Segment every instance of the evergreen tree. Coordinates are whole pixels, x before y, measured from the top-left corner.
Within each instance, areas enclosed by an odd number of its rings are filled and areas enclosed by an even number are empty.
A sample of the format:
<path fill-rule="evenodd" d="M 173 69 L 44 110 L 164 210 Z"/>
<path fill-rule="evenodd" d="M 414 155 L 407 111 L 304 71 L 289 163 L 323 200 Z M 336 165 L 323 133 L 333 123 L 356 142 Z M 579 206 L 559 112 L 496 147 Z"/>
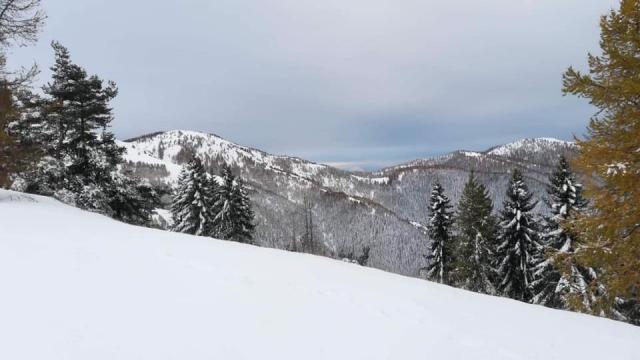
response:
<path fill-rule="evenodd" d="M 497 219 L 492 215 L 493 205 L 485 186 L 479 183 L 472 172 L 463 190 L 458 206 L 455 223 L 457 231 L 456 265 L 454 275 L 456 284 L 463 288 L 473 291 L 491 294 L 495 293 L 493 282 L 493 258 L 495 254 L 497 231 Z"/>
<path fill-rule="evenodd" d="M 450 228 L 452 223 L 452 215 L 450 201 L 444 193 L 443 187 L 437 182 L 433 189 L 430 197 L 430 201 L 428 227 L 428 232 L 431 243 L 430 253 L 426 258 L 428 265 L 424 269 L 429 280 L 435 281 L 444 284 L 450 284 L 450 274 L 454 261 L 451 240 Z"/>
<path fill-rule="evenodd" d="M 537 203 L 532 201 L 532 195 L 524 181 L 522 174 L 518 169 L 514 169 L 506 194 L 506 198 L 503 205 L 503 209 L 500 214 L 500 221 L 501 232 L 498 238 L 499 245 L 497 251 L 498 290 L 506 296 L 523 301 L 529 301 L 531 297 L 531 286 L 533 281 L 534 269 L 540 258 L 542 248 L 538 241 L 539 235 L 538 231 L 539 227 L 531 213 Z"/>
<path fill-rule="evenodd" d="M 57 134 L 56 156 L 63 161 L 68 169 L 69 176 L 77 178 L 82 185 L 94 184 L 107 181 L 110 174 L 121 161 L 121 156 L 124 150 L 117 146 L 113 135 L 108 129 L 113 118 L 109 103 L 117 94 L 117 89 L 114 83 L 110 81 L 105 87 L 103 81 L 96 76 L 89 76 L 83 68 L 71 62 L 69 51 L 59 43 L 53 41 L 52 45 L 55 55 L 55 63 L 51 69 L 53 73 L 51 82 L 43 88 L 45 94 L 49 95 L 45 114 L 49 121 L 54 122 Z"/>
<path fill-rule="evenodd" d="M 545 250 L 546 257 L 536 268 L 536 279 L 533 285 L 535 292 L 533 302 L 552 307 L 567 308 L 567 297 L 579 294 L 585 307 L 592 303 L 594 298 L 593 294 L 589 294 L 589 285 L 595 282 L 595 273 L 593 269 L 583 267 L 570 260 L 568 264 L 569 270 L 566 274 L 562 274 L 561 268 L 566 265 L 561 263 L 567 254 L 572 254 L 579 242 L 575 234 L 565 226 L 567 221 L 575 215 L 585 210 L 587 202 L 582 195 L 582 185 L 578 183 L 565 157 L 561 156 L 556 168 L 548 179 L 550 184 L 547 188 L 548 198 L 546 202 L 550 209 L 551 216 L 546 219 L 546 228 L 542 237 Z"/>
<path fill-rule="evenodd" d="M 597 313 L 608 312 L 614 307 L 620 298 L 640 300 L 640 218 L 640 109 L 640 33 L 640 0 L 622 0 L 618 10 L 613 10 L 601 18 L 601 56 L 589 55 L 589 73 L 584 74 L 571 68 L 564 74 L 564 93 L 586 98 L 597 108 L 597 115 L 590 120 L 587 138 L 577 141 L 579 154 L 574 163 L 575 168 L 582 173 L 595 176 L 586 179 L 586 193 L 594 210 L 580 213 L 570 226 L 583 243 L 573 254 L 577 262 L 585 266 L 599 269 L 599 279 L 607 289 L 607 294 L 592 311 Z"/>
<path fill-rule="evenodd" d="M 43 154 L 41 160 L 30 173 L 22 175 L 27 182 L 27 190 L 47 195 L 52 195 L 82 207 L 106 213 L 110 212 L 107 193 L 116 181 L 114 177 L 124 149 L 118 146 L 113 135 L 109 130 L 113 117 L 109 102 L 118 94 L 114 83 L 110 82 L 105 86 L 97 76 L 89 76 L 83 68 L 71 62 L 69 51 L 59 43 L 52 42 L 56 61 L 52 68 L 52 81 L 42 88 L 46 97 L 33 97 L 27 101 L 22 101 L 25 113 L 17 130 L 25 141 L 39 144 Z"/>
<path fill-rule="evenodd" d="M 114 180 L 105 191 L 109 211 L 108 215 L 117 220 L 132 224 L 145 226 L 151 225 L 152 219 L 151 219 L 154 209 L 160 206 L 160 202 L 159 197 L 155 190 L 147 183 L 129 174 L 114 175 Z"/>
<path fill-rule="evenodd" d="M 223 184 L 220 188 L 217 207 L 218 211 L 214 220 L 214 224 L 216 236 L 222 239 L 236 241 L 244 243 L 250 243 L 253 239 L 253 234 L 255 226 L 253 223 L 254 219 L 254 214 L 247 194 L 242 181 L 234 176 L 229 166 L 225 165 L 222 170 Z"/>
<path fill-rule="evenodd" d="M 171 206 L 173 221 L 172 231 L 202 236 L 213 236 L 213 223 L 215 216 L 215 200 L 214 195 L 217 191 L 215 182 L 208 177 L 199 158 L 195 157 L 186 164 L 179 177 L 176 193 Z"/>

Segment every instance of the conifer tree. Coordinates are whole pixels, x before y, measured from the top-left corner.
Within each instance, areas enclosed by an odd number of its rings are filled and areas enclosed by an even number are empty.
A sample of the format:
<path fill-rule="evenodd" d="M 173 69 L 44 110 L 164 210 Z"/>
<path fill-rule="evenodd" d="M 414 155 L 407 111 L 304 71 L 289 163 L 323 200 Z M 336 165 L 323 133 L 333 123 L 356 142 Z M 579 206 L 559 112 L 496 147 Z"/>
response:
<path fill-rule="evenodd" d="M 109 103 L 117 94 L 117 89 L 114 83 L 110 81 L 105 87 L 103 81 L 94 75 L 89 76 L 83 68 L 71 62 L 69 51 L 58 42 L 52 42 L 55 55 L 55 63 L 52 68 L 52 81 L 43 88 L 45 93 L 51 97 L 47 99 L 46 116 L 50 121 L 56 122 L 57 138 L 56 152 L 60 159 L 67 165 L 70 176 L 78 178 L 83 185 L 105 181 L 121 160 L 121 156 L 124 150 L 116 146 L 113 134 L 108 130 L 113 118 Z"/>
<path fill-rule="evenodd" d="M 503 209 L 500 214 L 500 224 L 501 230 L 498 239 L 497 258 L 498 289 L 504 296 L 523 301 L 529 301 L 531 297 L 534 269 L 540 258 L 542 248 L 539 242 L 539 226 L 531 213 L 537 203 L 532 201 L 532 195 L 524 181 L 522 174 L 518 169 L 514 169 L 506 194 L 506 198 L 503 204 Z"/>
<path fill-rule="evenodd" d="M 236 178 L 233 174 L 229 166 L 224 165 L 222 172 L 223 183 L 219 190 L 219 194 L 217 204 L 217 215 L 215 216 L 214 223 L 216 237 L 227 240 L 231 240 L 246 243 L 250 243 L 253 238 L 253 233 L 255 225 L 253 224 L 254 214 L 248 196 L 241 180 Z"/>
<path fill-rule="evenodd" d="M 571 227 L 585 245 L 575 250 L 573 257 L 585 266 L 600 269 L 600 278 L 607 290 L 607 294 L 593 311 L 597 313 L 608 312 L 622 298 L 640 300 L 640 95 L 640 30 L 640 0 L 622 0 L 619 9 L 611 11 L 600 19 L 601 34 L 600 45 L 602 52 L 600 56 L 589 55 L 589 73 L 585 74 L 570 68 L 565 72 L 563 91 L 589 100 L 599 110 L 589 123 L 587 137 L 577 141 L 579 154 L 574 163 L 574 168 L 588 176 L 585 190 L 594 211 L 580 213 L 571 223 Z"/>
<path fill-rule="evenodd" d="M 428 232 L 431 242 L 430 253 L 426 258 L 428 265 L 424 269 L 429 280 L 435 281 L 444 284 L 450 284 L 450 275 L 454 262 L 450 228 L 453 220 L 452 215 L 450 201 L 444 193 L 443 187 L 437 182 L 431 192 L 430 201 L 428 227 Z"/>
<path fill-rule="evenodd" d="M 113 218 L 127 223 L 144 226 L 151 225 L 152 219 L 152 214 L 155 208 L 160 206 L 159 196 L 150 184 L 137 178 L 130 174 L 118 174 L 113 176 L 113 181 L 104 189 L 107 200 L 108 210 L 107 214 Z"/>
<path fill-rule="evenodd" d="M 456 284 L 463 288 L 473 291 L 491 294 L 496 292 L 493 284 L 494 274 L 492 266 L 496 248 L 497 226 L 497 219 L 492 215 L 493 205 L 487 190 L 484 185 L 478 182 L 472 171 L 463 190 L 458 206 L 455 223 L 457 236 L 456 245 L 456 263 L 454 275 Z"/>
<path fill-rule="evenodd" d="M 53 195 L 65 201 L 74 203 L 81 207 L 109 213 L 109 200 L 106 194 L 115 181 L 114 177 L 124 149 L 119 147 L 109 129 L 113 117 L 109 102 L 118 94 L 114 83 L 110 82 L 105 86 L 97 76 L 89 76 L 84 69 L 71 61 L 69 51 L 59 43 L 52 42 L 56 62 L 52 67 L 52 81 L 43 87 L 44 97 L 33 97 L 22 102 L 26 114 L 21 119 L 22 124 L 17 127 L 22 139 L 39 145 L 43 155 L 40 161 L 31 172 L 22 177 L 28 182 L 26 190 L 48 195 Z"/>
<path fill-rule="evenodd" d="M 213 236 L 213 223 L 215 216 L 215 200 L 213 195 L 215 194 L 214 181 L 209 179 L 199 158 L 195 157 L 186 164 L 181 173 L 179 178 L 176 192 L 171 207 L 173 222 L 172 230 L 189 234 L 203 236 Z"/>
<path fill-rule="evenodd" d="M 567 274 L 562 274 L 561 268 L 565 265 L 560 264 L 566 256 L 574 252 L 579 240 L 571 230 L 566 228 L 566 222 L 575 215 L 585 210 L 587 202 L 582 195 L 582 185 L 577 182 L 568 162 L 565 157 L 561 156 L 555 169 L 548 180 L 550 184 L 547 188 L 548 199 L 546 202 L 550 209 L 551 216 L 546 219 L 546 226 L 542 237 L 546 258 L 536 266 L 536 279 L 533 286 L 535 293 L 533 302 L 552 307 L 567 308 L 567 297 L 574 295 L 580 296 L 584 305 L 588 307 L 594 300 L 594 296 L 589 289 L 589 284 L 594 284 L 596 272 L 590 268 L 586 268 L 577 264 L 569 259 Z"/>

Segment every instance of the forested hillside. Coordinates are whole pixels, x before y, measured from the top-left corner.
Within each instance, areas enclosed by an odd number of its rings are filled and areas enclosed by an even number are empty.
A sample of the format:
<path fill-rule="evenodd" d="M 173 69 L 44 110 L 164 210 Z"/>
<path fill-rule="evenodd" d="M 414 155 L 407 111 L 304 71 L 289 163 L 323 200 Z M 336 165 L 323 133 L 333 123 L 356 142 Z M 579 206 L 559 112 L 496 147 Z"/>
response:
<path fill-rule="evenodd" d="M 459 151 L 431 159 L 422 159 L 370 173 L 346 171 L 292 157 L 272 155 L 259 150 L 238 145 L 213 134 L 177 130 L 146 135 L 119 143 L 126 148 L 124 169 L 159 186 L 174 187 L 181 168 L 193 155 L 197 155 L 211 174 L 217 174 L 225 163 L 229 165 L 248 183 L 257 216 L 256 239 L 260 245 L 288 249 L 305 231 L 304 218 L 305 204 L 309 206 L 314 219 L 313 231 L 327 255 L 362 254 L 365 249 L 370 248 L 368 265 L 401 274 L 419 276 L 429 244 L 424 228 L 427 218 L 428 196 L 435 181 L 439 181 L 456 204 L 471 170 L 487 187 L 495 204 L 501 204 L 511 172 L 515 167 L 522 170 L 533 192 L 541 196 L 545 193 L 548 177 L 560 154 L 573 154 L 574 144 L 554 139 L 527 139 L 496 147 L 484 152 Z M 537 208 L 542 214 L 548 211 L 544 205 Z"/>

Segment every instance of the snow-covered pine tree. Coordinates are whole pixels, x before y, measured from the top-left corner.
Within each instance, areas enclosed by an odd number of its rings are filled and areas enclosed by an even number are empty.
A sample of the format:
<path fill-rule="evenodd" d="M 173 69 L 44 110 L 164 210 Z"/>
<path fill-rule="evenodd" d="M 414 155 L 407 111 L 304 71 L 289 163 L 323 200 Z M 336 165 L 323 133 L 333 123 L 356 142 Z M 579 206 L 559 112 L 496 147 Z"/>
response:
<path fill-rule="evenodd" d="M 253 239 L 253 233 L 255 225 L 253 224 L 254 216 L 250 201 L 241 179 L 236 178 L 228 165 L 223 165 L 222 172 L 223 183 L 220 188 L 217 204 L 217 214 L 214 220 L 215 236 L 222 239 L 236 241 L 244 243 L 250 243 Z"/>
<path fill-rule="evenodd" d="M 443 187 L 437 182 L 433 189 L 430 197 L 430 201 L 428 225 L 428 234 L 431 241 L 430 254 L 426 256 L 428 264 L 423 270 L 426 270 L 427 279 L 445 284 L 450 284 L 450 274 L 454 262 L 451 239 L 450 228 L 453 220 L 452 215 L 450 201 L 444 193 Z"/>
<path fill-rule="evenodd" d="M 172 231 L 180 232 L 202 236 L 213 236 L 213 223 L 215 215 L 215 200 L 214 195 L 217 190 L 215 182 L 209 178 L 199 158 L 193 157 L 184 167 L 180 175 L 176 192 L 171 207 L 173 222 Z"/>
<path fill-rule="evenodd" d="M 147 182 L 135 177 L 131 174 L 116 174 L 108 187 L 104 189 L 108 204 L 109 211 L 108 215 L 115 219 L 132 224 L 145 226 L 150 225 L 152 221 L 151 217 L 155 208 L 160 206 L 160 201 L 158 195 L 151 185 Z"/>
<path fill-rule="evenodd" d="M 17 190 L 32 193 L 47 195 L 51 195 L 59 189 L 64 182 L 66 171 L 65 164 L 61 161 L 57 147 L 59 141 L 58 137 L 57 124 L 45 117 L 42 110 L 45 106 L 45 101 L 42 97 L 27 90 L 15 92 L 17 109 L 21 116 L 15 121 L 11 123 L 10 131 L 19 142 L 35 151 L 35 159 L 30 162 L 30 166 L 22 169 L 14 175 L 17 181 L 13 185 Z"/>
<path fill-rule="evenodd" d="M 590 308 L 590 304 L 594 301 L 594 294 L 589 291 L 589 285 L 594 283 L 596 274 L 594 270 L 577 264 L 566 256 L 572 254 L 579 241 L 574 233 L 564 225 L 573 215 L 584 210 L 588 202 L 582 197 L 582 185 L 578 183 L 565 157 L 561 156 L 556 167 L 549 179 L 550 184 L 547 188 L 548 198 L 546 202 L 550 209 L 551 216 L 546 219 L 545 230 L 542 237 L 546 258 L 537 265 L 534 285 L 535 295 L 532 301 L 549 307 L 566 308 L 568 298 L 578 296 L 585 307 Z M 569 261 L 567 274 L 564 274 L 557 261 Z"/>
<path fill-rule="evenodd" d="M 230 235 L 230 239 L 236 241 L 246 243 L 251 243 L 253 239 L 253 233 L 255 228 L 254 221 L 254 213 L 242 179 L 238 178 L 234 184 L 234 185 L 231 197 L 232 201 L 235 205 L 235 212 L 232 231 Z"/>
<path fill-rule="evenodd" d="M 55 195 L 81 207 L 108 213 L 108 201 L 105 189 L 114 186 L 114 176 L 124 150 L 117 145 L 114 137 L 109 129 L 113 117 L 109 102 L 118 94 L 115 84 L 110 82 L 105 86 L 97 76 L 89 76 L 85 70 L 71 61 L 69 51 L 59 43 L 53 42 L 55 62 L 52 68 L 52 81 L 43 87 L 44 97 L 34 97 L 23 102 L 25 116 L 20 120 L 25 124 L 17 127 L 26 141 L 35 141 L 42 150 L 43 156 L 32 172 L 23 176 L 27 183 L 27 190 L 48 195 Z"/>
<path fill-rule="evenodd" d="M 499 292 L 508 297 L 523 301 L 529 301 L 531 297 L 534 269 L 541 255 L 542 247 L 539 243 L 539 226 L 531 212 L 538 203 L 531 200 L 534 194 L 530 193 L 521 173 L 518 169 L 514 169 L 506 194 L 506 198 L 503 204 L 503 209 L 500 214 L 500 224 L 501 230 L 498 239 L 497 258 L 497 283 Z"/>
<path fill-rule="evenodd" d="M 58 141 L 56 150 L 68 169 L 69 176 L 79 179 L 80 185 L 98 184 L 109 180 L 110 174 L 121 161 L 121 156 L 124 150 L 118 147 L 112 134 L 109 129 L 113 117 L 109 103 L 117 94 L 117 89 L 114 83 L 110 81 L 105 87 L 103 81 L 94 75 L 89 76 L 83 68 L 71 62 L 69 51 L 58 42 L 52 42 L 55 55 L 55 63 L 52 67 L 52 81 L 43 88 L 45 94 L 49 95 L 45 108 L 45 117 L 57 124 Z"/>
<path fill-rule="evenodd" d="M 491 294 L 495 294 L 493 264 L 496 247 L 497 229 L 497 219 L 492 215 L 493 205 L 487 190 L 484 185 L 478 182 L 472 171 L 463 190 L 457 209 L 455 224 L 456 230 L 456 263 L 453 278 L 457 286 L 473 291 Z"/>

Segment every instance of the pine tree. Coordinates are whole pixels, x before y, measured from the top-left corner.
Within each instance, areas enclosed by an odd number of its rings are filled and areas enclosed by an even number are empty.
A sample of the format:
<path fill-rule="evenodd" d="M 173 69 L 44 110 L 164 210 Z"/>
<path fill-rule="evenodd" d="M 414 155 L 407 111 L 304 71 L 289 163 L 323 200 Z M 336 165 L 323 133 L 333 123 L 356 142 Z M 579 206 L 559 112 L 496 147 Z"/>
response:
<path fill-rule="evenodd" d="M 231 197 L 232 201 L 235 205 L 235 212 L 232 230 L 230 235 L 230 239 L 236 241 L 246 243 L 251 243 L 253 239 L 253 233 L 255 228 L 254 221 L 254 215 L 249 198 L 242 180 L 238 178 L 234 185 Z"/>
<path fill-rule="evenodd" d="M 493 284 L 494 278 L 492 265 L 495 253 L 497 232 L 497 219 L 492 215 L 493 205 L 485 186 L 478 182 L 472 171 L 463 190 L 458 206 L 456 217 L 456 264 L 454 274 L 455 281 L 458 286 L 473 291 L 491 294 L 496 292 Z"/>
<path fill-rule="evenodd" d="M 46 117 L 46 101 L 40 96 L 29 91 L 16 92 L 16 105 L 19 105 L 20 118 L 11 124 L 11 132 L 17 140 L 29 148 L 34 149 L 38 159 L 33 161 L 29 167 L 21 169 L 15 176 L 18 184 L 17 188 L 22 191 L 45 195 L 52 195 L 62 187 L 67 177 L 67 170 L 55 147 L 59 142 L 55 124 Z"/>
<path fill-rule="evenodd" d="M 431 242 L 430 253 L 426 258 L 428 265 L 424 269 L 429 280 L 435 281 L 444 284 L 450 284 L 450 274 L 454 261 L 451 240 L 450 228 L 453 220 L 452 215 L 450 201 L 444 193 L 443 187 L 437 182 L 431 192 L 430 201 L 428 227 L 428 232 Z"/>
<path fill-rule="evenodd" d="M 589 74 L 583 74 L 570 67 L 564 75 L 564 93 L 586 98 L 597 108 L 597 115 L 590 120 L 587 138 L 577 141 L 579 154 L 573 166 L 582 173 L 593 176 L 586 180 L 586 193 L 594 210 L 579 214 L 577 218 L 571 221 L 571 227 L 584 244 L 572 254 L 578 263 L 600 270 L 600 281 L 606 286 L 607 294 L 593 311 L 597 313 L 610 312 L 620 298 L 640 300 L 640 214 L 640 100 L 640 30 L 640 0 L 622 0 L 618 10 L 613 10 L 600 19 L 601 34 L 600 45 L 603 53 L 599 56 L 589 55 Z"/>
<path fill-rule="evenodd" d="M 592 269 L 581 266 L 570 260 L 565 264 L 566 255 L 572 254 L 580 241 L 571 230 L 566 228 L 566 222 L 575 215 L 585 210 L 587 202 L 582 195 L 582 185 L 578 183 L 565 157 L 561 156 L 555 169 L 548 180 L 550 184 L 547 188 L 548 198 L 546 202 L 550 209 L 551 216 L 546 219 L 545 230 L 542 237 L 546 258 L 536 266 L 536 279 L 533 285 L 535 292 L 533 302 L 556 308 L 566 308 L 568 297 L 576 295 L 582 297 L 582 303 L 589 308 L 595 297 L 589 290 L 589 284 L 594 284 L 596 272 Z M 561 269 L 565 266 L 569 267 L 567 274 L 563 274 Z"/>
<path fill-rule="evenodd" d="M 113 176 L 114 181 L 110 182 L 108 187 L 104 189 L 108 207 L 108 215 L 117 220 L 132 224 L 146 226 L 151 225 L 152 219 L 152 214 L 155 208 L 160 206 L 160 202 L 159 197 L 155 190 L 148 183 L 137 178 L 130 174 L 118 174 Z"/>
<path fill-rule="evenodd" d="M 60 199 L 88 209 L 109 213 L 108 189 L 114 186 L 117 165 L 122 162 L 123 149 L 116 144 L 114 136 L 109 129 L 113 117 L 109 102 L 118 94 L 114 83 L 110 82 L 105 86 L 97 76 L 89 76 L 83 68 L 71 62 L 69 51 L 59 43 L 52 42 L 56 61 L 52 68 L 52 81 L 43 87 L 44 97 L 32 97 L 21 102 L 24 114 L 16 129 L 24 141 L 38 144 L 43 155 L 39 163 L 29 172 L 21 176 L 27 183 L 26 190 L 47 195 L 54 195 Z"/>
<path fill-rule="evenodd" d="M 114 83 L 110 81 L 105 87 L 103 81 L 96 76 L 89 76 L 83 68 L 71 62 L 69 51 L 58 42 L 52 42 L 55 55 L 55 63 L 51 69 L 53 73 L 52 77 L 53 81 L 42 88 L 48 96 L 45 116 L 55 124 L 57 136 L 56 156 L 63 161 L 68 169 L 69 176 L 77 178 L 82 185 L 93 184 L 106 181 L 110 174 L 121 161 L 121 156 L 124 150 L 117 146 L 113 135 L 108 129 L 113 118 L 109 103 L 117 94 L 117 89 Z"/>
<path fill-rule="evenodd" d="M 534 268 L 540 259 L 542 247 L 539 243 L 539 226 L 531 213 L 537 203 L 532 201 L 532 195 L 524 181 L 522 174 L 518 169 L 514 169 L 506 194 L 506 198 L 503 204 L 503 209 L 500 214 L 500 224 L 501 230 L 498 240 L 499 244 L 497 251 L 498 290 L 506 296 L 523 301 L 529 301 L 532 296 L 531 286 L 533 282 Z"/>
<path fill-rule="evenodd" d="M 178 232 L 202 236 L 213 236 L 213 223 L 215 215 L 215 182 L 209 178 L 199 158 L 195 157 L 189 161 L 183 169 L 179 178 L 176 192 L 171 207 L 173 222 L 172 230 Z"/>
<path fill-rule="evenodd" d="M 219 190 L 219 194 L 217 204 L 217 215 L 215 216 L 214 223 L 216 237 L 227 240 L 231 240 L 245 243 L 249 243 L 253 240 L 254 224 L 254 214 L 247 194 L 242 181 L 234 176 L 229 166 L 224 165 L 222 172 L 223 183 Z"/>

